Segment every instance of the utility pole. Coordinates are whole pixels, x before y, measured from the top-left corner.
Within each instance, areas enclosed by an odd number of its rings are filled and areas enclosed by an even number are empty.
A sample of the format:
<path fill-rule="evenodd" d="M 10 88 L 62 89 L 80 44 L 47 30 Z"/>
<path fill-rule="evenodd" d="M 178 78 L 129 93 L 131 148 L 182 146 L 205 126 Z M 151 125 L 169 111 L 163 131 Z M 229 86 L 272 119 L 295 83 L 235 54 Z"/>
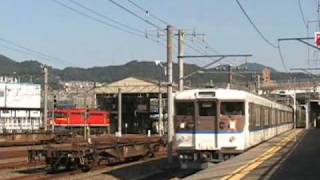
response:
<path fill-rule="evenodd" d="M 158 126 L 159 135 L 162 136 L 163 136 L 164 132 L 163 134 L 163 112 L 162 97 L 162 91 L 161 80 L 159 80 L 159 87 L 158 102 L 159 119 Z"/>
<path fill-rule="evenodd" d="M 118 91 L 118 135 L 121 136 L 122 136 L 122 95 L 121 88 L 119 88 Z"/>
<path fill-rule="evenodd" d="M 293 104 L 294 103 L 293 107 L 294 105 L 294 117 L 293 115 L 294 121 L 293 128 L 296 129 L 297 118 L 296 117 L 297 113 L 296 115 L 297 110 L 296 106 L 297 108 L 296 96 L 296 92 L 294 91 L 292 98 L 293 96 L 293 102 L 294 100 Z"/>
<path fill-rule="evenodd" d="M 232 66 L 230 65 L 228 65 L 228 83 L 227 88 L 231 88 L 232 80 Z"/>
<path fill-rule="evenodd" d="M 44 74 L 44 110 L 43 115 L 44 119 L 42 120 L 44 120 L 43 124 L 44 126 L 44 130 L 47 131 L 48 123 L 47 125 L 48 121 L 48 115 L 47 117 L 48 111 L 48 69 L 47 65 L 45 65 L 43 66 Z"/>
<path fill-rule="evenodd" d="M 182 30 L 178 30 L 178 54 L 179 58 L 178 56 L 179 72 L 179 91 L 183 91 L 184 87 L 184 61 L 182 57 L 184 54 L 184 31 Z"/>
<path fill-rule="evenodd" d="M 53 99 L 53 108 L 52 117 L 52 121 L 51 128 L 52 132 L 54 132 L 55 122 L 55 115 L 57 104 L 56 94 L 55 96 L 54 94 Z"/>
<path fill-rule="evenodd" d="M 173 83 L 173 72 L 172 68 L 173 62 L 173 27 L 170 25 L 168 25 L 167 28 L 167 78 L 168 84 L 167 91 L 168 111 L 168 162 L 171 163 L 172 163 L 173 143 L 174 132 L 173 119 L 173 91 L 172 87 Z"/>
<path fill-rule="evenodd" d="M 89 109 L 88 105 L 86 105 L 85 114 L 85 122 L 84 133 L 84 137 L 89 143 L 90 139 L 89 141 L 90 137 L 90 133 L 89 120 Z"/>

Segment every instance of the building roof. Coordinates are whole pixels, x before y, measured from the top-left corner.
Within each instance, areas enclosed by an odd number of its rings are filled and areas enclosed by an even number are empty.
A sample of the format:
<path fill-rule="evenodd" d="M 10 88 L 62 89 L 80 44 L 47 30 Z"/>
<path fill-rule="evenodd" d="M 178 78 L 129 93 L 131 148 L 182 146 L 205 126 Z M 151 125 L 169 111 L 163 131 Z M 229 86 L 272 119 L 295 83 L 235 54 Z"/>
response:
<path fill-rule="evenodd" d="M 119 88 L 121 88 L 121 92 L 126 94 L 145 93 L 157 93 L 161 90 L 162 93 L 166 93 L 167 89 L 165 84 L 164 86 L 162 83 L 160 90 L 159 87 L 159 83 L 155 81 L 142 79 L 143 78 L 130 77 L 123 79 L 101 87 L 95 89 L 96 94 L 114 94 L 118 93 Z"/>

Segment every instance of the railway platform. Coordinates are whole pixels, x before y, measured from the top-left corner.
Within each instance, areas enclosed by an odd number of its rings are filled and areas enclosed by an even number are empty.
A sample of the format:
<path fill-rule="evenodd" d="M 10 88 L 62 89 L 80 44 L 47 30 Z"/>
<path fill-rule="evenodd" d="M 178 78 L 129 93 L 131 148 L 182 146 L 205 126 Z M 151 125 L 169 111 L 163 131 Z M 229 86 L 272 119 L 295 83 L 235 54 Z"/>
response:
<path fill-rule="evenodd" d="M 183 179 L 199 179 L 203 180 L 210 179 L 233 179 L 231 180 L 246 179 L 305 179 L 310 176 L 311 180 L 314 173 L 319 175 L 320 171 L 316 169 L 320 164 L 320 157 L 317 158 L 316 152 L 320 152 L 320 141 L 317 141 L 317 137 L 320 137 L 320 130 L 316 129 L 307 130 L 301 129 L 295 129 L 286 132 L 263 143 L 250 149 L 242 154 L 221 163 L 215 164 L 209 164 L 208 168 L 195 173 Z M 317 159 L 317 164 L 312 162 Z M 313 177 L 319 177 L 318 175 Z"/>

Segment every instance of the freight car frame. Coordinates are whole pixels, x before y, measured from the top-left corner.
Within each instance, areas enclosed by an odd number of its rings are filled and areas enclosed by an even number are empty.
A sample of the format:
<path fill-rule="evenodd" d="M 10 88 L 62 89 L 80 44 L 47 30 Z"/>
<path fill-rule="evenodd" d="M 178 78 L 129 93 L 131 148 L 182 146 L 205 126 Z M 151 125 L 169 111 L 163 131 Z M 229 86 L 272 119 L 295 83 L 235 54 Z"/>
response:
<path fill-rule="evenodd" d="M 119 163 L 148 157 L 153 157 L 155 152 L 159 151 L 160 147 L 165 145 L 159 136 L 148 137 L 139 135 L 128 135 L 121 137 L 117 137 L 110 135 L 103 138 L 94 138 L 91 143 L 83 142 L 64 144 L 49 144 L 41 148 L 28 150 L 28 159 L 30 163 L 40 160 L 44 158 L 49 172 L 56 172 L 62 169 L 79 169 L 83 171 L 88 171 L 92 168 L 98 165 Z"/>

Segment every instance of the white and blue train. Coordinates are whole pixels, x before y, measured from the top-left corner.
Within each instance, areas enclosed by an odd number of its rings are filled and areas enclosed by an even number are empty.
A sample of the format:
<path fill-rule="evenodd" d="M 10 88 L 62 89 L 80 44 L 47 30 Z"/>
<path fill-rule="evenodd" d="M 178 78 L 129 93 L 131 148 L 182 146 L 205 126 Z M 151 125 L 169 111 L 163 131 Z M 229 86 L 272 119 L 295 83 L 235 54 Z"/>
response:
<path fill-rule="evenodd" d="M 293 128 L 293 109 L 290 107 L 242 90 L 226 89 L 194 89 L 176 93 L 175 98 L 175 142 L 180 161 L 183 167 L 187 167 L 195 162 L 214 161 L 227 158 L 231 155 L 239 154 L 247 149 L 273 137 L 281 133 Z"/>

